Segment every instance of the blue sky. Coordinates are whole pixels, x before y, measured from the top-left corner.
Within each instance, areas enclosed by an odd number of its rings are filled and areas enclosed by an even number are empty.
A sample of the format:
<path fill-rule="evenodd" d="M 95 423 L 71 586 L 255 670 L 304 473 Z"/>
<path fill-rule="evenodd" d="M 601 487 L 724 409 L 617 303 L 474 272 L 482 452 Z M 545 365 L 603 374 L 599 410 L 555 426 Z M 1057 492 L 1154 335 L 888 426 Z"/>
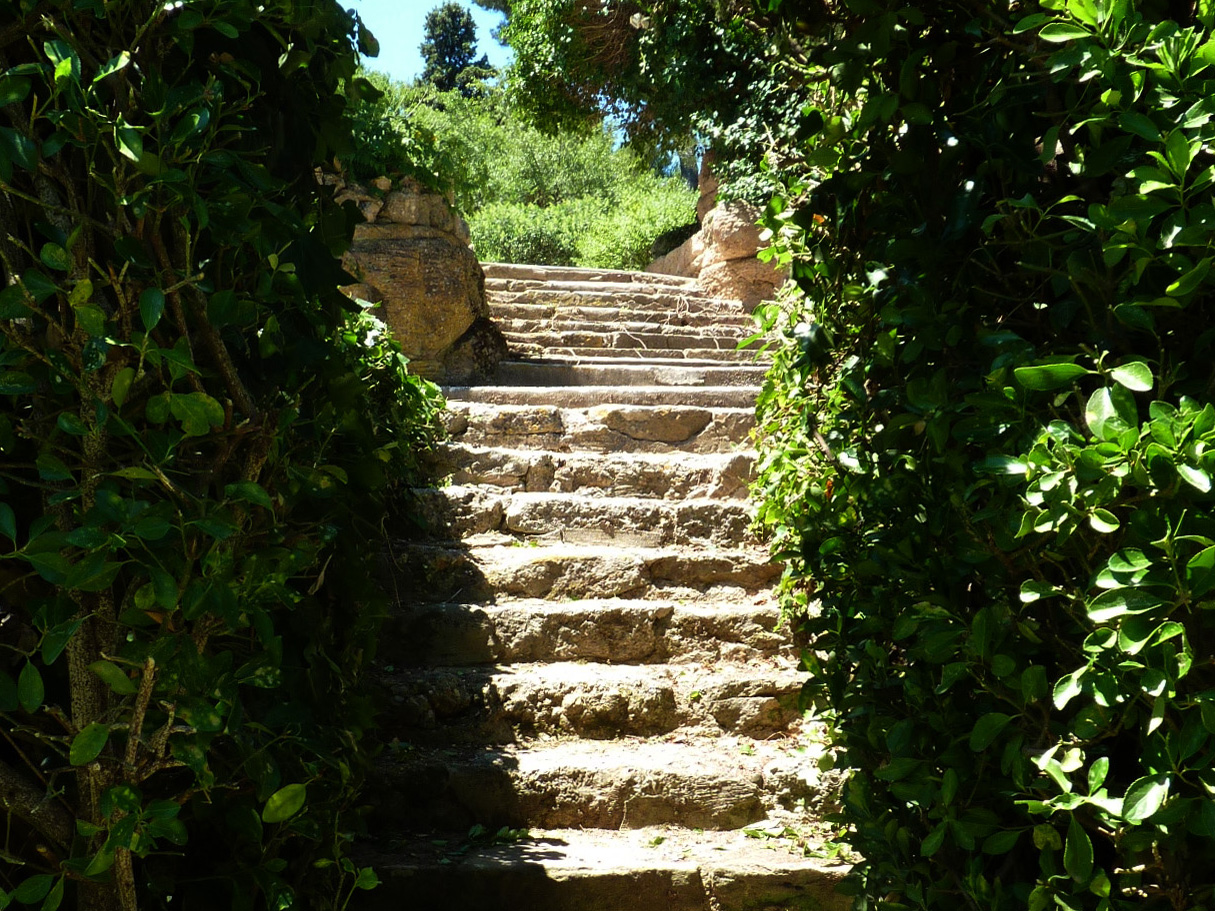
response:
<path fill-rule="evenodd" d="M 443 0 L 349 0 L 349 8 L 357 12 L 381 44 L 380 56 L 364 61 L 368 68 L 386 72 L 397 81 L 410 81 L 421 73 L 423 66 L 419 51 L 424 35 L 425 14 L 442 4 Z M 460 4 L 470 9 L 477 26 L 477 54 L 487 54 L 492 65 L 501 67 L 510 60 L 510 52 L 494 40 L 489 32 L 502 22 L 502 14 L 485 10 L 466 0 Z"/>

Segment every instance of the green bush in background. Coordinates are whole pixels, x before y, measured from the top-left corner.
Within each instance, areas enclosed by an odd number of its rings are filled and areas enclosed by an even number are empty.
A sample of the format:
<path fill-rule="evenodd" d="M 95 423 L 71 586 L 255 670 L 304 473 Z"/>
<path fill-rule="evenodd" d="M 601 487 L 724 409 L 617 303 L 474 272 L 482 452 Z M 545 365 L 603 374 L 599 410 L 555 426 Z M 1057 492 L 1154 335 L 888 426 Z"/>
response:
<path fill-rule="evenodd" d="M 660 177 L 629 149 L 617 147 L 613 135 L 604 128 L 546 133 L 513 113 L 503 92 L 490 88 L 471 98 L 456 92 L 440 92 L 432 86 L 395 84 L 380 74 L 368 73 L 367 78 L 384 96 L 356 107 L 356 148 L 345 161 L 358 179 L 397 173 L 421 179 L 428 186 L 449 193 L 469 222 L 474 250 L 484 260 L 634 269 L 648 265 L 651 242 L 666 230 L 694 222 L 696 194 L 678 179 Z"/>

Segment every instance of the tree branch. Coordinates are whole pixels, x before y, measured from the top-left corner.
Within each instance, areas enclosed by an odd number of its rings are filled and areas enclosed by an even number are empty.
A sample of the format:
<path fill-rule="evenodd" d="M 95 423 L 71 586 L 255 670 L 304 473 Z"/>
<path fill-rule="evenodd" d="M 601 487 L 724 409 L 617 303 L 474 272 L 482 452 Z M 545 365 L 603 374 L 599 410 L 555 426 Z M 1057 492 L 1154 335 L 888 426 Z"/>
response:
<path fill-rule="evenodd" d="M 60 805 L 52 800 L 43 788 L 34 785 L 17 770 L 0 759 L 0 803 L 7 811 L 33 828 L 40 834 L 52 842 L 57 849 L 64 852 L 70 847 L 75 829 L 74 819 Z"/>

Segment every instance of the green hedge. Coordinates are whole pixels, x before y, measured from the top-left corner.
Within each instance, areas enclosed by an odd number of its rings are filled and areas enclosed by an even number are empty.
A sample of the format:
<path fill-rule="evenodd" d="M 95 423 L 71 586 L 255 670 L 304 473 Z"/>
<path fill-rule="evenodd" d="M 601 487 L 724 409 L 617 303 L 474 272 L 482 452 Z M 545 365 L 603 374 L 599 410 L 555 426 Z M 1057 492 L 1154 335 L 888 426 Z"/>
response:
<path fill-rule="evenodd" d="M 828 76 L 831 95 L 804 97 L 802 140 L 764 217 L 801 290 L 761 313 L 787 339 L 761 397 L 761 517 L 787 564 L 784 601 L 809 635 L 807 696 L 829 720 L 838 763 L 849 771 L 841 820 L 862 860 L 849 884 L 859 908 L 1104 909 L 1210 907 L 1215 898 L 1215 665 L 1211 663 L 1215 582 L 1215 371 L 1213 313 L 1215 53 L 1210 3 L 1176 23 L 1160 3 L 1086 0 L 970 4 L 857 0 L 819 21 L 795 70 Z M 781 7 L 793 19 L 803 3 Z"/>

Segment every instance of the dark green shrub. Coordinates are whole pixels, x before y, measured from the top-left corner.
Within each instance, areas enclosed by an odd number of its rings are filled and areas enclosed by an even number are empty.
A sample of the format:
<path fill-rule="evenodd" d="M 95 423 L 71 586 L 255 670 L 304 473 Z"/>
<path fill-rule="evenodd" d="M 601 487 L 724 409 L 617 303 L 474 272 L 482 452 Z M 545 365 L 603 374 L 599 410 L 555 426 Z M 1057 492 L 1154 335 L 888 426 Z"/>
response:
<path fill-rule="evenodd" d="M 371 714 L 360 684 L 384 604 L 367 571 L 393 484 L 407 478 L 432 431 L 437 391 L 407 376 L 401 354 L 337 290 L 353 220 L 317 182 L 315 169 L 350 151 L 343 84 L 356 94 L 355 18 L 330 0 L 306 3 L 17 0 L 0 4 L 0 543 L 4 580 L 0 662 L 0 796 L 6 816 L 0 902 L 54 910 L 67 900 L 82 909 L 339 907 L 354 888 L 374 886 L 375 874 L 344 857 Z"/>
<path fill-rule="evenodd" d="M 1157 3 L 1044 0 L 1040 3 L 839 3 L 794 69 L 830 77 L 816 108 L 807 88 L 803 138 L 781 151 L 801 169 L 765 212 L 780 257 L 791 266 L 800 291 L 762 314 L 787 340 L 762 396 L 761 518 L 787 561 L 784 598 L 809 635 L 807 695 L 830 719 L 839 762 L 850 770 L 841 817 L 862 856 L 851 885 L 861 908 L 1104 909 L 1211 907 L 1215 885 L 1215 673 L 1210 662 L 1215 583 L 1213 297 L 1215 56 L 1210 5 L 1178 23 Z M 805 4 L 785 2 L 780 11 L 795 19 Z"/>

